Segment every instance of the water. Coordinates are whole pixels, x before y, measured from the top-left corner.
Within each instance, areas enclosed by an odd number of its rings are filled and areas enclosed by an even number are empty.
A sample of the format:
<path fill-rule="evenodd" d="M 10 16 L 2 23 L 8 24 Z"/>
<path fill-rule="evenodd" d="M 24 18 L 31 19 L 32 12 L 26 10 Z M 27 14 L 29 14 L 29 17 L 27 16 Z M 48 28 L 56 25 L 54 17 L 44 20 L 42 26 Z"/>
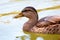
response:
<path fill-rule="evenodd" d="M 22 28 L 23 28 L 23 25 L 28 19 L 25 17 L 24 18 L 18 18 L 18 19 L 15 19 L 13 17 L 17 14 L 14 14 L 15 13 L 15 11 L 21 11 L 23 8 L 27 6 L 32 6 L 35 7 L 36 9 L 44 9 L 44 8 L 51 7 L 51 6 L 55 6 L 60 4 L 60 2 L 58 1 L 57 2 L 51 2 L 50 0 L 49 2 L 43 1 L 41 2 L 41 1 L 21 1 L 21 2 L 7 2 L 8 3 L 0 4 L 0 14 L 5 14 L 5 15 L 2 15 L 2 16 L 0 15 L 1 17 L 0 17 L 0 40 L 60 40 L 60 35 L 59 34 L 54 34 L 52 35 L 52 34 L 35 34 L 35 33 L 29 33 L 27 34 L 23 32 Z M 56 10 L 47 10 L 47 11 L 38 12 L 38 15 L 39 15 L 39 19 L 45 16 L 49 16 L 49 15 L 59 15 L 60 14 L 60 9 L 56 9 Z M 5 14 L 5 13 L 8 13 L 8 15 Z M 11 14 L 9 14 L 11 12 Z M 13 13 L 13 15 L 11 15 Z M 21 5 L 21 4 L 23 4 Z M 39 5 L 38 5 L 39 4 Z M 37 6 L 36 6 L 37 5 Z M 8 13 L 9 12 L 9 13 Z M 6 15 L 6 16 L 5 15 Z"/>

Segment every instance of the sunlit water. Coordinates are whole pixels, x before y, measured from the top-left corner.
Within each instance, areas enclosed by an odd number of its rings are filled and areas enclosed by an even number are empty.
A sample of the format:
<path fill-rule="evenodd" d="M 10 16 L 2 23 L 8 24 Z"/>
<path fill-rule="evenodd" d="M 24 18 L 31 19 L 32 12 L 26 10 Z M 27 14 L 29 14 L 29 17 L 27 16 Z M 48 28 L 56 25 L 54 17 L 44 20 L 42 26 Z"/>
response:
<path fill-rule="evenodd" d="M 28 22 L 28 19 L 24 17 L 22 18 L 14 19 L 13 17 L 17 14 L 12 14 L 14 15 L 9 15 L 0 17 L 0 40 L 60 40 L 60 35 L 55 34 L 51 35 L 53 34 L 41 34 L 29 33 L 27 34 L 23 32 L 22 27 L 23 29 L 23 25 L 27 20 Z M 21 11 L 24 7 L 28 6 L 32 6 L 36 8 L 37 9 L 41 9 L 53 6 L 59 5 L 60 3 L 60 1 L 55 2 L 57 1 L 53 2 L 54 1 L 22 1 L 20 2 L 9 2 L 2 4 L 0 4 L 0 14 L 2 14 L 14 11 Z M 50 10 L 39 12 L 38 11 L 39 19 L 46 16 L 55 15 L 60 15 L 60 9 L 55 9 L 57 10 Z M 36 7 L 36 5 L 37 5 L 37 6 Z"/>

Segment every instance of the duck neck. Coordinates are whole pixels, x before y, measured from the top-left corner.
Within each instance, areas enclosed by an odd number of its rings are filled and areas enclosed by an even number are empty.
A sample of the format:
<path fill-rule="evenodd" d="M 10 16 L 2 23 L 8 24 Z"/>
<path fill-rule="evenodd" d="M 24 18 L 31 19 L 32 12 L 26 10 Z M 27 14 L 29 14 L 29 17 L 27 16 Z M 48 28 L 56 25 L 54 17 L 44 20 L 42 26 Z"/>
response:
<path fill-rule="evenodd" d="M 36 16 L 31 18 L 28 20 L 29 21 L 25 23 L 23 27 L 23 30 L 26 31 L 30 31 L 33 26 L 38 22 L 38 18 Z"/>

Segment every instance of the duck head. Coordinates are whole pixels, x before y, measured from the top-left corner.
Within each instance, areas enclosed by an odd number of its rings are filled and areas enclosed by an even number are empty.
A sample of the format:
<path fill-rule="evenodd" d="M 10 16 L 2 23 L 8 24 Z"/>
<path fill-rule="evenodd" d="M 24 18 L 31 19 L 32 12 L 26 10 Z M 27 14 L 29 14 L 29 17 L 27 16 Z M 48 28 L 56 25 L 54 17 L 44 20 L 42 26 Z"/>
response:
<path fill-rule="evenodd" d="M 30 7 L 26 7 L 20 12 L 22 13 L 20 13 L 16 16 L 13 18 L 25 17 L 30 18 L 30 19 L 35 17 L 38 18 L 37 12 L 35 8 L 28 6 Z"/>
<path fill-rule="evenodd" d="M 24 22 L 23 29 L 25 31 L 30 31 L 33 26 L 38 22 L 38 15 L 36 9 L 32 7 L 25 7 L 21 12 L 21 13 L 14 17 L 17 18 L 22 17 L 26 17 L 30 19 L 25 23 Z"/>

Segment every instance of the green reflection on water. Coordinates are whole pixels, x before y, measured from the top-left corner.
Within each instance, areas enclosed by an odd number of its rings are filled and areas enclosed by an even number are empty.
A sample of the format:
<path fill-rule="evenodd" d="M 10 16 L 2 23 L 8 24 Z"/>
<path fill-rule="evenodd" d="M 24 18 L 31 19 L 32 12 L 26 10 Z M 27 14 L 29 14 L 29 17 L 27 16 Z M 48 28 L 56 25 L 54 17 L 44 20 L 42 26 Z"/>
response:
<path fill-rule="evenodd" d="M 41 34 L 28 32 L 24 32 L 27 34 L 30 34 L 29 38 L 30 36 L 30 39 L 28 40 L 35 40 L 39 37 L 43 38 L 45 40 L 60 40 L 60 34 Z M 23 38 L 27 36 L 21 36 L 21 39 L 24 40 L 26 40 Z"/>

